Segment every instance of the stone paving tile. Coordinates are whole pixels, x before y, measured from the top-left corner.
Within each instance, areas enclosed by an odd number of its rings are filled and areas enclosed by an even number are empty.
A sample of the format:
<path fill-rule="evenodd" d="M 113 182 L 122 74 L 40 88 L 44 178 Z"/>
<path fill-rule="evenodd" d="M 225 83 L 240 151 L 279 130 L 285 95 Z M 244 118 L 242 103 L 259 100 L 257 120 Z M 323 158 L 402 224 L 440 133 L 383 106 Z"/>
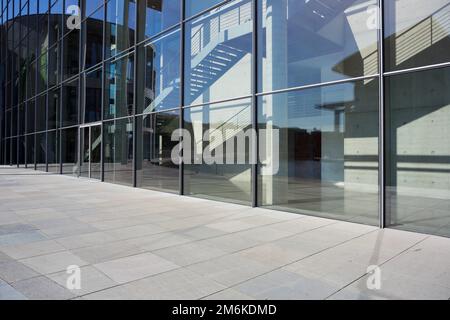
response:
<path fill-rule="evenodd" d="M 0 301 L 5 300 L 25 300 L 28 299 L 13 287 L 8 284 L 1 284 L 0 282 Z"/>
<path fill-rule="evenodd" d="M 192 271 L 203 276 L 211 279 L 225 286 L 230 287 L 275 269 L 271 265 L 262 263 L 249 259 L 238 253 L 235 254 L 228 255 L 189 266 L 187 268 Z"/>
<path fill-rule="evenodd" d="M 450 299 L 450 288 L 438 285 L 398 273 L 384 271 L 381 267 L 381 286 L 380 290 L 369 290 L 367 284 L 369 275 L 365 276 L 342 290 L 332 295 L 329 299 L 366 299 L 365 297 L 372 299 L 378 299 L 401 300 L 407 299 L 416 300 L 446 300 Z"/>
<path fill-rule="evenodd" d="M 226 254 L 226 251 L 213 247 L 195 242 L 171 247 L 154 251 L 154 253 L 163 258 L 173 262 L 180 266 L 185 266 L 199 262 L 209 260 L 216 257 L 221 256 Z"/>
<path fill-rule="evenodd" d="M 256 298 L 255 298 L 233 289 L 227 289 L 208 296 L 202 299 L 203 300 L 225 300 L 223 301 L 231 300 L 229 301 L 236 300 L 256 300 Z"/>
<path fill-rule="evenodd" d="M 82 297 L 85 299 L 94 299 L 98 300 L 107 299 L 120 299 L 125 296 L 131 299 L 166 300 L 170 299 L 179 300 L 194 300 L 199 299 L 225 289 L 225 287 L 185 269 L 178 269 L 158 275 L 150 277 L 118 287 L 102 291 Z"/>
<path fill-rule="evenodd" d="M 252 296 L 258 299 L 283 300 L 318 300 L 325 299 L 341 287 L 336 284 L 318 279 L 313 279 L 297 274 L 282 270 L 277 270 L 247 281 L 233 288 L 247 295 Z"/>
<path fill-rule="evenodd" d="M 17 245 L 35 242 L 44 240 L 49 238 L 46 235 L 39 231 L 31 231 L 27 232 L 7 234 L 0 236 L 0 246 Z"/>
<path fill-rule="evenodd" d="M 22 280 L 27 279 L 38 276 L 39 274 L 24 264 L 14 260 L 8 262 L 0 263 L 0 278 L 9 283 L 11 283 Z"/>
<path fill-rule="evenodd" d="M 29 299 L 34 300 L 65 300 L 70 299 L 75 297 L 75 295 L 65 288 L 44 276 L 42 276 L 16 282 L 12 286 L 19 292 Z"/>
<path fill-rule="evenodd" d="M 95 268 L 91 266 L 80 267 L 80 284 L 81 288 L 77 289 L 69 290 L 72 294 L 78 295 L 76 296 L 86 295 L 90 293 L 99 291 L 119 285 L 107 276 Z M 66 287 L 69 275 L 63 271 L 64 272 L 55 273 L 47 276 L 51 279 L 60 285 Z"/>
<path fill-rule="evenodd" d="M 174 269 L 179 268 L 179 266 L 171 262 L 151 253 L 145 253 L 136 255 L 100 263 L 93 266 L 101 271 L 111 279 L 118 283 L 124 283 L 144 278 L 153 275 Z"/>
<path fill-rule="evenodd" d="M 22 259 L 32 257 L 34 256 L 47 254 L 65 250 L 65 248 L 60 244 L 53 240 L 43 240 L 45 241 L 40 241 L 26 244 L 6 246 L 0 247 L 0 251 L 2 251 L 11 257 L 15 259 Z"/>
<path fill-rule="evenodd" d="M 68 267 L 72 265 L 81 266 L 87 265 L 87 263 L 77 256 L 72 253 L 68 251 L 63 251 L 61 252 L 53 253 L 45 255 L 37 256 L 20 260 L 20 262 L 39 273 L 44 275 L 60 271 L 67 270 L 67 266 Z"/>
<path fill-rule="evenodd" d="M 105 244 L 111 242 L 116 241 L 116 238 L 104 232 L 94 232 L 85 234 L 66 237 L 57 239 L 57 242 L 64 246 L 65 248 L 70 249 L 75 249 L 92 246 Z"/>
<path fill-rule="evenodd" d="M 17 223 L 15 224 L 0 225 L 0 236 L 5 235 L 18 233 L 22 233 L 31 231 L 35 231 L 37 228 L 33 226 L 28 224 Z"/>
<path fill-rule="evenodd" d="M 129 256 L 134 255 L 145 252 L 146 250 L 130 243 L 128 243 L 125 241 L 118 241 L 110 243 L 94 246 L 72 250 L 73 253 L 78 256 L 85 261 L 91 264 L 96 264 Z"/>

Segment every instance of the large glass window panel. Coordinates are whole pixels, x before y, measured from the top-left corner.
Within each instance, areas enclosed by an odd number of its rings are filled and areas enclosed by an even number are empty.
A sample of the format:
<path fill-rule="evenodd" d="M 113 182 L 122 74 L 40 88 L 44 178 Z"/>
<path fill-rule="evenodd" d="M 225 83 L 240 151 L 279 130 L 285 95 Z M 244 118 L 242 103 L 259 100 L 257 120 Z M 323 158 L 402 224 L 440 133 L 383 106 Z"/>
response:
<path fill-rule="evenodd" d="M 163 1 L 165 0 L 149 0 L 145 1 L 141 1 L 137 4 L 140 5 L 138 12 L 140 22 L 145 24 L 140 29 L 140 33 L 139 40 L 151 37 L 179 23 L 180 22 L 181 4 L 181 0 Z"/>
<path fill-rule="evenodd" d="M 65 174 L 77 176 L 79 171 L 78 162 L 78 133 L 79 129 L 77 127 L 61 130 L 61 154 L 62 170 L 62 174 Z"/>
<path fill-rule="evenodd" d="M 80 31 L 76 29 L 64 36 L 63 41 L 64 48 L 63 49 L 63 75 L 64 79 L 67 79 L 78 74 L 80 67 L 79 47 L 80 35 Z"/>
<path fill-rule="evenodd" d="M 10 165 L 11 159 L 11 142 L 9 138 L 7 139 L 5 139 L 5 144 L 4 142 L 5 150 L 5 163 L 6 165 Z"/>
<path fill-rule="evenodd" d="M 11 126 L 11 136 L 17 136 L 18 132 L 18 107 L 14 107 L 11 112 L 12 119 Z"/>
<path fill-rule="evenodd" d="M 48 126 L 47 128 L 48 130 L 55 129 L 60 126 L 59 125 L 60 115 L 59 113 L 60 109 L 60 88 L 58 88 L 51 91 L 49 91 L 48 96 L 48 113 L 47 111 Z"/>
<path fill-rule="evenodd" d="M 60 83 L 61 79 L 60 77 L 61 69 L 60 71 L 61 66 L 60 53 L 61 49 L 60 45 L 61 41 L 58 41 L 54 46 L 49 49 L 48 54 L 49 59 L 48 64 L 48 83 L 49 87 L 52 87 Z"/>
<path fill-rule="evenodd" d="M 105 119 L 109 119 L 117 117 L 121 117 L 133 115 L 134 109 L 133 107 L 134 103 L 134 55 L 130 55 L 107 63 L 105 67 L 106 69 L 106 81 L 107 81 L 105 93 L 105 106 L 104 115 Z"/>
<path fill-rule="evenodd" d="M 80 0 L 83 2 L 85 10 L 84 8 L 84 11 L 85 17 L 88 17 L 94 13 L 99 7 L 103 5 L 104 1 L 105 0 Z"/>
<path fill-rule="evenodd" d="M 185 105 L 204 103 L 249 95 L 251 91 L 252 49 L 252 32 L 253 28 L 252 15 L 252 3 L 248 0 L 233 1 L 211 11 L 191 21 L 186 24 L 185 81 Z"/>
<path fill-rule="evenodd" d="M 75 79 L 75 80 L 65 83 L 62 88 L 62 104 L 61 117 L 62 121 L 61 126 L 64 127 L 78 124 L 79 112 L 79 79 Z"/>
<path fill-rule="evenodd" d="M 64 13 L 63 0 L 57 0 L 53 6 L 51 8 L 49 23 L 50 26 L 49 29 L 50 46 L 52 45 L 61 38 L 63 30 L 63 22 L 62 18 Z"/>
<path fill-rule="evenodd" d="M 374 79 L 263 96 L 259 98 L 258 106 L 260 171 L 259 175 L 259 201 L 262 206 L 355 222 L 378 225 L 378 130 L 378 78 Z"/>
<path fill-rule="evenodd" d="M 450 11 L 450 0 L 398 0 L 396 1 L 385 1 L 384 6 L 385 20 L 384 18 L 385 54 L 386 68 L 388 71 L 411 68 L 450 61 L 450 25 L 449 21 Z"/>
<path fill-rule="evenodd" d="M 25 104 L 21 104 L 19 107 L 18 114 L 18 135 L 22 135 L 25 134 L 26 124 L 26 116 L 25 112 L 26 108 L 25 109 Z"/>
<path fill-rule="evenodd" d="M 9 111 L 6 111 L 5 122 L 5 137 L 11 137 L 11 110 L 7 110 Z"/>
<path fill-rule="evenodd" d="M 100 121 L 101 120 L 102 104 L 102 70 L 101 68 L 90 72 L 86 74 L 85 79 L 85 97 L 83 117 L 85 123 Z"/>
<path fill-rule="evenodd" d="M 61 172 L 60 171 L 59 156 L 59 135 L 58 131 L 54 130 L 53 131 L 49 131 L 47 134 L 47 154 L 48 168 L 48 172 L 57 173 Z"/>
<path fill-rule="evenodd" d="M 48 30 L 49 24 L 49 17 L 48 13 L 38 16 L 38 26 L 39 30 L 38 37 L 38 50 L 39 54 L 43 53 L 48 49 L 49 45 L 49 34 Z"/>
<path fill-rule="evenodd" d="M 47 101 L 46 100 L 47 96 L 46 95 L 42 95 L 37 98 L 36 113 L 36 131 L 45 131 L 47 128 L 46 124 L 47 116 L 47 110 L 46 105 Z"/>
<path fill-rule="evenodd" d="M 258 64 L 260 68 L 258 90 L 263 92 L 354 77 L 377 74 L 378 70 L 378 61 L 377 48 L 378 30 L 376 24 L 372 25 L 371 12 L 370 8 L 377 5 L 377 1 L 356 0 L 346 1 L 325 1 L 313 0 L 309 1 L 287 0 L 260 0 L 258 34 L 260 41 Z"/>
<path fill-rule="evenodd" d="M 26 154 L 26 160 L 27 168 L 31 168 L 34 169 L 35 157 L 35 135 L 33 134 L 26 136 L 26 149 L 27 147 Z"/>
<path fill-rule="evenodd" d="M 446 68 L 394 76 L 387 78 L 386 87 L 387 135 L 387 172 L 386 176 L 387 190 L 387 221 L 392 227 L 419 232 L 430 233 L 450 237 L 450 85 L 450 68 Z"/>
<path fill-rule="evenodd" d="M 18 165 L 24 167 L 26 159 L 25 160 L 26 154 L 26 143 L 25 145 L 26 140 L 25 136 L 20 136 L 18 139 Z"/>
<path fill-rule="evenodd" d="M 172 133 L 179 128 L 179 111 L 165 112 L 144 115 L 137 117 L 137 177 L 137 187 L 152 189 L 159 189 L 177 193 L 179 189 L 179 165 L 172 162 L 171 154 L 178 143 L 177 141 L 172 141 Z"/>
<path fill-rule="evenodd" d="M 145 45 L 138 47 L 139 53 L 145 55 L 145 59 L 142 59 L 143 66 L 138 66 L 137 70 L 139 74 L 139 78 L 145 78 L 145 83 L 139 82 L 138 87 L 139 96 L 138 113 L 145 113 L 176 108 L 180 106 L 180 32 L 177 30 Z"/>
<path fill-rule="evenodd" d="M 219 199 L 246 204 L 251 204 L 251 166 L 249 157 L 250 143 L 245 136 L 251 127 L 251 99 L 245 99 L 224 103 L 214 104 L 184 109 L 184 127 L 190 134 L 191 147 L 189 151 L 182 150 L 187 158 L 190 153 L 190 159 L 185 159 L 184 174 L 184 186 L 186 194 L 215 199 Z M 239 161 L 239 157 L 234 156 L 238 154 L 244 156 L 244 161 Z M 229 161 L 230 154 L 236 161 Z"/>
<path fill-rule="evenodd" d="M 17 138 L 15 137 L 13 138 L 11 138 L 11 165 L 15 165 L 14 166 L 18 164 L 17 161 L 17 155 L 18 151 L 17 146 Z"/>
<path fill-rule="evenodd" d="M 195 0 L 185 0 L 186 12 L 186 17 L 189 17 L 201 12 L 213 6 L 225 1 L 226 0 L 201 0 L 203 1 Z"/>
<path fill-rule="evenodd" d="M 27 133 L 31 133 L 35 132 L 35 102 L 36 101 L 32 100 L 31 101 L 27 103 L 26 122 L 26 131 Z"/>
<path fill-rule="evenodd" d="M 106 58 L 114 56 L 122 51 L 127 49 L 134 44 L 135 30 L 135 24 L 136 5 L 135 1 L 129 0 L 110 0 L 107 5 L 106 36 Z"/>
<path fill-rule="evenodd" d="M 109 122 L 105 122 L 103 131 L 104 137 L 104 181 L 118 184 L 133 185 L 133 118 L 125 118 Z"/>
<path fill-rule="evenodd" d="M 46 171 L 46 132 L 42 133 L 36 134 L 36 170 L 45 171 Z"/>
<path fill-rule="evenodd" d="M 47 90 L 48 80 L 47 68 L 48 66 L 48 52 L 46 52 L 37 59 L 38 68 L 37 81 L 37 93 L 40 93 L 46 90 Z"/>
<path fill-rule="evenodd" d="M 103 28 L 104 10 L 104 6 L 101 9 L 97 11 L 91 16 L 86 19 L 84 23 L 85 39 L 84 65 L 85 69 L 87 69 L 98 64 L 102 61 L 103 57 Z"/>
<path fill-rule="evenodd" d="M 36 61 L 35 61 L 31 63 L 30 62 L 29 67 L 27 73 L 27 86 L 28 84 L 27 93 L 27 97 L 30 98 L 34 97 L 34 96 L 36 93 Z"/>
<path fill-rule="evenodd" d="M 42 14 L 47 12 L 49 8 L 49 1 L 47 0 L 38 0 L 38 5 L 39 13 Z M 31 0 L 30 2 L 34 2 L 35 1 Z"/>

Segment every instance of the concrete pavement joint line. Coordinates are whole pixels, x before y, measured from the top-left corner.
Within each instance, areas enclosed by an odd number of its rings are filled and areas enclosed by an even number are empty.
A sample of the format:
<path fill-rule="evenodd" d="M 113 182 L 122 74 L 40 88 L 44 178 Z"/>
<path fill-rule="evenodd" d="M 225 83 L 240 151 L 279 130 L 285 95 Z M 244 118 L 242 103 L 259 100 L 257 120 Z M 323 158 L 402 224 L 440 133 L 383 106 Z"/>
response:
<path fill-rule="evenodd" d="M 205 296 L 200 299 L 204 299 L 210 296 L 224 291 L 228 289 L 234 288 L 242 284 L 273 272 L 284 268 L 285 267 L 293 264 L 321 253 L 334 248 L 358 238 L 370 234 L 370 233 L 380 231 L 378 230 L 373 230 L 368 232 L 350 239 L 344 241 L 326 248 L 314 253 L 279 267 L 277 267 L 271 270 L 258 275 L 230 286 L 230 287 L 211 294 Z"/>
<path fill-rule="evenodd" d="M 412 248 L 421 243 L 429 238 L 430 238 L 430 236 L 426 236 L 425 238 L 420 240 L 413 244 L 409 247 L 404 250 L 400 251 L 399 253 L 388 259 L 379 265 L 379 267 L 380 267 L 404 253 L 408 251 Z M 326 300 L 330 298 L 340 292 L 354 283 L 360 280 L 365 277 L 368 273 L 367 272 L 365 273 L 356 279 L 352 281 L 338 290 L 327 297 L 324 299 Z"/>

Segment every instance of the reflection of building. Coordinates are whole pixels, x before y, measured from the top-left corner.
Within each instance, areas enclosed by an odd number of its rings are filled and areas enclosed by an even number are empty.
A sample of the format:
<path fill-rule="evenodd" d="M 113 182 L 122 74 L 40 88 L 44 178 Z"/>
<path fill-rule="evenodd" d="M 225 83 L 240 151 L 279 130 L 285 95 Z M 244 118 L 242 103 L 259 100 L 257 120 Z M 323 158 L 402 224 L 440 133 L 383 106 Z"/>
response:
<path fill-rule="evenodd" d="M 91 1 L 80 1 L 82 20 L 80 29 L 67 30 L 62 0 L 48 8 L 49 1 L 21 1 L 20 11 L 15 2 L 3 0 L 1 8 L 0 104 L 2 121 L 1 140 L 1 159 L 3 163 L 135 186 L 378 225 L 450 236 L 450 95 L 450 0 L 412 0 L 384 1 L 382 28 L 376 27 L 377 0 L 316 1 L 276 0 L 258 0 L 255 7 L 250 0 L 210 1 L 185 0 L 183 18 L 181 1 L 110 0 L 96 9 Z M 200 162 L 178 166 L 171 162 L 171 153 L 177 142 L 172 140 L 172 133 L 181 126 L 192 134 L 192 158 L 201 159 L 205 149 L 224 150 L 224 158 L 237 150 L 226 150 L 227 142 L 237 140 L 241 132 L 250 128 L 267 129 L 258 141 L 263 157 L 260 164 L 207 164 Z M 260 175 L 275 159 L 279 159 L 278 170 L 274 175 Z M 279 130 L 279 139 L 270 129 Z"/>

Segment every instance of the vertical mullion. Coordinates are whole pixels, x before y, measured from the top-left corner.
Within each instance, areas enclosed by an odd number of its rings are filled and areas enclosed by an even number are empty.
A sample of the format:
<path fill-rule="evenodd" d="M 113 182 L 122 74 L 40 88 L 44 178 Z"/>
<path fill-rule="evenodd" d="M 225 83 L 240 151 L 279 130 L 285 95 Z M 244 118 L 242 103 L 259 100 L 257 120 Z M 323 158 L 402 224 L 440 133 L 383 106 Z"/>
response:
<path fill-rule="evenodd" d="M 180 29 L 180 80 L 181 84 L 180 91 L 180 102 L 179 125 L 179 129 L 183 130 L 184 126 L 184 111 L 183 107 L 185 103 L 184 95 L 185 87 L 185 41 L 185 1 L 181 1 L 181 21 L 182 21 Z M 185 195 L 184 184 L 184 158 L 182 153 L 180 154 L 181 160 L 179 166 L 179 195 Z M 181 152 L 185 151 L 182 148 Z M 183 140 L 180 142 L 183 143 Z M 180 139 L 184 139 L 183 137 Z"/>
<path fill-rule="evenodd" d="M 137 75 L 139 59 L 141 58 L 138 51 L 137 46 L 139 36 L 138 31 L 139 25 L 140 25 L 138 12 L 139 10 L 139 4 L 136 0 L 136 7 L 134 19 L 135 19 L 136 23 L 133 47 L 132 51 L 134 64 L 133 67 L 133 116 L 132 120 L 133 126 L 133 160 L 132 179 L 132 183 L 133 187 L 137 188 L 137 141 L 138 141 L 137 137 L 138 131 L 137 120 L 136 113 L 137 115 L 138 93 L 138 77 Z"/>
<path fill-rule="evenodd" d="M 253 132 L 256 133 L 253 137 L 254 139 L 250 146 L 251 147 L 250 154 L 251 155 L 249 161 L 254 161 L 251 165 L 251 181 L 252 207 L 258 207 L 258 156 L 259 148 L 257 112 L 257 107 L 258 99 L 256 95 L 258 88 L 258 41 L 257 43 L 258 38 L 257 34 L 258 28 L 258 9 L 257 0 L 253 0 L 252 3 L 253 25 L 253 30 L 252 37 L 253 35 L 252 48 L 252 81 L 251 85 L 252 89 L 252 120 L 251 118 Z"/>
<path fill-rule="evenodd" d="M 106 74 L 106 65 L 105 61 L 106 53 L 106 30 L 107 8 L 107 1 L 104 1 L 103 8 L 103 20 L 102 25 L 103 23 L 102 46 L 102 75 L 101 86 L 102 84 L 101 93 L 101 112 L 100 110 L 101 115 L 100 120 L 101 118 L 101 131 L 100 161 L 101 163 L 100 168 L 101 172 L 100 175 L 100 179 L 103 183 L 104 179 L 104 136 L 103 132 L 104 110 L 106 101 L 105 97 L 106 91 L 105 92 Z M 86 88 L 86 81 L 84 85 Z M 87 18 L 86 23 L 87 25 Z"/>
<path fill-rule="evenodd" d="M 379 0 L 378 32 L 379 44 L 378 43 L 379 59 L 379 189 L 379 228 L 386 228 L 386 203 L 385 168 L 385 115 L 384 92 L 384 0 Z"/>

